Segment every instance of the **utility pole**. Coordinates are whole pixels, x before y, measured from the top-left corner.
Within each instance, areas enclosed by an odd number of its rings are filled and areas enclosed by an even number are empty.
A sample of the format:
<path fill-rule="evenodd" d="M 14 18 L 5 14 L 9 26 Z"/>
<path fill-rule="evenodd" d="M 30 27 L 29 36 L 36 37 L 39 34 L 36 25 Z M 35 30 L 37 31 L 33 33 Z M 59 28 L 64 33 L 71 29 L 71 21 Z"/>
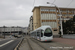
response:
<path fill-rule="evenodd" d="M 47 4 L 51 4 L 55 6 L 58 10 L 60 14 L 60 25 L 61 31 L 60 29 L 61 33 L 61 36 L 63 36 L 63 31 L 62 24 L 62 20 L 61 15 L 62 17 L 60 9 L 59 10 L 59 6 L 58 8 L 54 3 L 51 3 L 47 2 Z"/>
<path fill-rule="evenodd" d="M 5 38 L 5 26 L 3 26 L 4 30 L 4 40 Z"/>

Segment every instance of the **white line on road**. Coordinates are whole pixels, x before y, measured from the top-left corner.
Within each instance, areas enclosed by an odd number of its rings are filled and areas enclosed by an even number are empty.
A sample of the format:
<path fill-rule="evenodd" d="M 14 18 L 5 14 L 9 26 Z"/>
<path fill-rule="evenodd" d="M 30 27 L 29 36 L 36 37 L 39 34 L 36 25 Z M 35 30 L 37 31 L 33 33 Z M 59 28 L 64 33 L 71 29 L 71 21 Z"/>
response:
<path fill-rule="evenodd" d="M 15 40 L 11 40 L 1 45 L 0 46 L 1 47 Z"/>

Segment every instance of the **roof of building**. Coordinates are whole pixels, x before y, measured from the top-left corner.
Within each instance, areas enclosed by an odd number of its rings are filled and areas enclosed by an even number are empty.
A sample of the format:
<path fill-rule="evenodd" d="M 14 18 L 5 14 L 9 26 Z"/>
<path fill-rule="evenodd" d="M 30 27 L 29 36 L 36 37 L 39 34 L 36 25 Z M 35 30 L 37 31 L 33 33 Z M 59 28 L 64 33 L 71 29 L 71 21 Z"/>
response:
<path fill-rule="evenodd" d="M 49 8 L 57 8 L 54 6 L 35 6 L 32 11 L 33 12 L 35 8 L 42 8 L 40 7 L 44 8 L 42 7 Z M 74 9 L 75 11 L 75 8 L 71 8 L 65 7 L 58 7 L 61 9 Z"/>

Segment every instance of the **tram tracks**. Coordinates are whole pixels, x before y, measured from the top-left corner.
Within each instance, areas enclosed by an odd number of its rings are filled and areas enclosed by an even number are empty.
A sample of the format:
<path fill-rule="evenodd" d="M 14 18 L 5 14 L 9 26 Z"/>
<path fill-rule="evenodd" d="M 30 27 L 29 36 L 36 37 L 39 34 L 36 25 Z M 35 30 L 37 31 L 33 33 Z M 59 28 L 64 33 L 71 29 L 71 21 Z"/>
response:
<path fill-rule="evenodd" d="M 49 42 L 48 41 L 44 42 L 39 41 L 35 39 L 31 38 L 28 36 L 27 36 L 23 39 L 25 40 L 21 43 L 23 43 L 22 46 L 23 47 L 25 48 L 20 49 L 20 50 L 24 49 L 22 50 L 74 50 L 75 48 L 75 47 L 72 49 L 73 48 L 69 49 L 57 48 L 58 49 L 52 48 L 50 47 L 72 47 L 72 46 L 65 44 L 64 44 L 57 42 L 53 41 Z"/>
<path fill-rule="evenodd" d="M 30 38 L 30 39 L 41 47 L 45 49 L 43 50 L 74 50 L 75 48 L 74 46 L 74 48 L 70 48 L 73 47 L 65 44 L 64 44 L 52 41 L 53 42 L 41 42 L 37 40 Z"/>
<path fill-rule="evenodd" d="M 75 50 L 75 46 L 71 46 L 66 44 L 54 41 L 48 41 L 42 42 L 32 38 L 28 36 L 27 35 L 24 39 L 24 42 L 23 40 L 21 47 L 23 47 L 19 49 L 22 50 Z M 65 48 L 67 49 L 63 48 L 65 49 L 59 47 L 74 47 L 72 48 L 67 48 L 69 49 Z M 51 48 L 53 47 L 57 47 L 57 49 L 55 48 Z"/>
<path fill-rule="evenodd" d="M 32 48 L 30 43 L 28 39 L 26 38 L 28 45 L 30 49 L 31 50 L 33 50 L 33 48 Z"/>
<path fill-rule="evenodd" d="M 40 45 L 35 42 L 33 41 L 35 40 L 30 39 L 32 38 L 26 37 L 27 44 L 30 50 L 47 50 L 45 49 Z"/>
<path fill-rule="evenodd" d="M 49 50 L 48 49 L 44 47 L 41 43 L 38 43 L 40 42 L 34 39 L 30 38 L 32 41 L 38 45 L 45 50 Z"/>

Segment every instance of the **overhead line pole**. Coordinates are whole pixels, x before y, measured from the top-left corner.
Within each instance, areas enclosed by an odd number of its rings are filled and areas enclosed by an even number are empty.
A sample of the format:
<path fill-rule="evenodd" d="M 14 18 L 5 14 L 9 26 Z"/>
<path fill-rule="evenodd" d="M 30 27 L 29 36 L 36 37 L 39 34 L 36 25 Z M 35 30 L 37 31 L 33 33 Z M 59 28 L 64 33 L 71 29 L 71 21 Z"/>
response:
<path fill-rule="evenodd" d="M 62 23 L 61 15 L 62 17 L 60 9 L 59 8 L 59 7 L 52 3 L 47 2 L 47 4 L 51 4 L 56 6 L 55 7 L 59 10 L 60 16 L 60 21 L 61 31 L 60 29 L 61 33 L 61 36 L 63 36 L 63 32 Z"/>

